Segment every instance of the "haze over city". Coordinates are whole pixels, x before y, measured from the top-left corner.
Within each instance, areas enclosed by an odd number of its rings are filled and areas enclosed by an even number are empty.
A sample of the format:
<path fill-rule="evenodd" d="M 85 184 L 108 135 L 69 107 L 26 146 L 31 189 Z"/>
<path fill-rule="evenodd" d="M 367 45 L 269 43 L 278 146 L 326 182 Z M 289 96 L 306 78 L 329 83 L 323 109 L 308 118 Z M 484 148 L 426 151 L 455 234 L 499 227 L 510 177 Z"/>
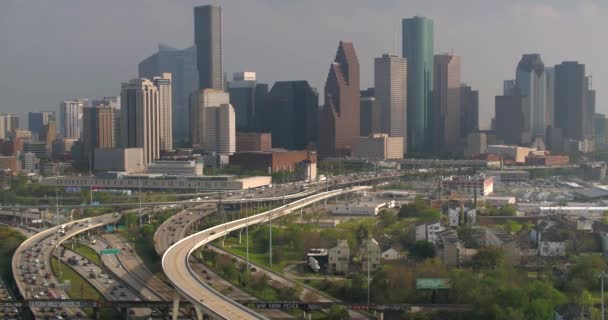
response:
<path fill-rule="evenodd" d="M 255 70 L 259 81 L 271 84 L 276 80 L 309 80 L 313 86 L 322 92 L 328 65 L 335 51 L 335 43 L 341 39 L 353 41 L 361 65 L 361 88 L 373 87 L 373 58 L 389 52 L 401 54 L 401 18 L 420 14 L 434 20 L 436 53 L 451 52 L 461 57 L 462 80 L 480 91 L 480 120 L 482 128 L 487 128 L 494 109 L 494 96 L 501 94 L 502 80 L 513 78 L 517 64 L 523 53 L 540 53 L 546 65 L 554 65 L 566 60 L 575 60 L 585 64 L 589 74 L 593 75 L 593 87 L 598 90 L 597 112 L 605 111 L 602 92 L 608 91 L 608 66 L 605 62 L 606 44 L 601 41 L 608 26 L 606 4 L 599 1 L 537 0 L 496 1 L 478 0 L 450 1 L 343 0 L 329 1 L 232 0 L 210 2 L 224 7 L 224 68 L 230 76 L 234 71 Z M 160 42 L 180 49 L 193 45 L 192 7 L 209 1 L 120 0 L 88 1 L 30 1 L 4 0 L 0 3 L 0 72 L 5 76 L 0 79 L 0 111 L 17 113 L 24 117 L 27 111 L 57 109 L 58 102 L 76 97 L 94 97 L 116 95 L 120 92 L 120 82 L 137 76 L 137 63 L 156 51 Z"/>

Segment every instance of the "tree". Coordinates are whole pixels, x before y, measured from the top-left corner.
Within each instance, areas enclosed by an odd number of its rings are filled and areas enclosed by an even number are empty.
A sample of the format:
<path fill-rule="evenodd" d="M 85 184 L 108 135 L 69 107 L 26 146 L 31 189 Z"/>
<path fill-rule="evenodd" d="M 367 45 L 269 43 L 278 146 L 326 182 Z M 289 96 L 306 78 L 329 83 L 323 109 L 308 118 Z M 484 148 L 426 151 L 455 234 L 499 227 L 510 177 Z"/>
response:
<path fill-rule="evenodd" d="M 434 257 L 436 253 L 435 254 L 435 249 L 433 243 L 426 241 L 423 240 L 415 242 L 410 248 L 409 251 L 410 257 L 418 260 L 422 260 Z"/>
<path fill-rule="evenodd" d="M 511 205 L 507 204 L 498 210 L 498 215 L 501 216 L 516 216 L 517 214 L 517 210 Z"/>
<path fill-rule="evenodd" d="M 492 246 L 487 246 L 479 249 L 477 253 L 473 256 L 471 261 L 473 268 L 478 269 L 494 269 L 498 266 L 502 264 L 504 260 L 504 253 L 500 247 Z"/>
<path fill-rule="evenodd" d="M 342 306 L 335 305 L 330 308 L 330 309 L 325 319 L 332 320 L 348 320 L 351 318 L 350 317 L 347 310 Z"/>
<path fill-rule="evenodd" d="M 397 222 L 397 218 L 396 214 L 388 210 L 382 210 L 380 213 L 380 218 L 384 226 L 389 226 Z"/>

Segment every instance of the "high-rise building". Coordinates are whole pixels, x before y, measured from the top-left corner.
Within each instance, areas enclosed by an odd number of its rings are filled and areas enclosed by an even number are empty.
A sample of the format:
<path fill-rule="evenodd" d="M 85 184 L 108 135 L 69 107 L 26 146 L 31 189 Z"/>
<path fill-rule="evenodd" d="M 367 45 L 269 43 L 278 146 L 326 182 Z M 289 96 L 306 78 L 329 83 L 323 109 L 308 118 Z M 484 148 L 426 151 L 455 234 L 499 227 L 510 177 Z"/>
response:
<path fill-rule="evenodd" d="M 138 78 L 122 84 L 121 89 L 121 114 L 120 118 L 121 124 L 120 129 L 123 148 L 143 148 L 144 156 L 144 163 L 139 164 L 144 168 L 151 162 L 159 158 L 161 141 L 160 132 L 160 122 L 159 91 L 154 82 L 148 79 Z"/>
<path fill-rule="evenodd" d="M 6 113 L 0 113 L 0 139 L 5 139 L 12 135 L 19 127 L 19 118 L 16 114 Z"/>
<path fill-rule="evenodd" d="M 529 97 L 517 95 L 504 95 L 495 97 L 495 123 L 494 130 L 496 134 L 496 138 L 506 144 L 520 145 L 525 140 L 529 140 L 530 138 L 524 130 L 525 120 L 524 111 Z"/>
<path fill-rule="evenodd" d="M 224 84 L 222 40 L 222 19 L 221 6 L 205 5 L 203 6 L 198 6 L 194 8 L 194 32 L 197 57 L 197 66 L 199 77 L 199 89 L 207 89 L 207 88 L 220 90 L 224 90 Z"/>
<path fill-rule="evenodd" d="M 584 125 L 583 123 L 584 131 L 584 135 L 585 139 L 591 139 L 594 135 L 594 119 L 596 104 L 596 91 L 592 87 L 592 79 L 589 75 L 586 79 L 586 88 L 585 103 L 586 109 L 584 113 Z"/>
<path fill-rule="evenodd" d="M 189 107 L 188 103 L 190 94 L 196 91 L 199 87 L 198 74 L 196 63 L 196 48 L 192 47 L 181 50 L 164 45 L 159 45 L 156 53 L 148 57 L 139 63 L 138 69 L 140 78 L 152 79 L 165 73 L 171 73 L 172 77 L 171 81 L 172 87 L 172 103 L 173 115 L 172 120 L 173 138 L 176 140 L 189 140 L 189 126 L 188 113 Z"/>
<path fill-rule="evenodd" d="M 525 123 L 525 129 L 529 132 L 532 138 L 539 136 L 544 137 L 546 133 L 546 103 L 547 93 L 546 95 L 547 85 L 545 71 L 545 67 L 539 54 L 524 54 L 521 59 L 517 67 L 516 74 L 516 85 L 520 95 L 529 97 L 527 104 L 524 109 Z"/>
<path fill-rule="evenodd" d="M 554 112 L 556 128 L 561 128 L 564 139 L 584 140 L 585 136 L 584 122 L 587 117 L 585 114 L 587 109 L 585 99 L 587 91 L 585 72 L 585 65 L 574 61 L 567 61 L 555 66 L 555 98 L 554 102 L 555 108 Z"/>
<path fill-rule="evenodd" d="M 210 107 L 218 107 L 225 104 L 229 104 L 229 94 L 221 90 L 211 89 L 203 89 L 192 94 L 190 100 L 190 113 L 189 111 L 190 118 L 191 140 L 193 148 L 205 146 L 206 132 L 205 126 L 206 122 L 206 115 L 205 108 Z"/>
<path fill-rule="evenodd" d="M 319 100 L 317 91 L 311 87 L 307 81 L 277 81 L 273 86 L 269 93 L 265 110 L 260 116 L 260 122 L 263 126 L 260 131 L 272 133 L 272 143 L 274 148 L 283 148 L 289 150 L 301 150 L 305 149 L 311 145 L 316 145 L 319 132 L 319 126 L 318 121 L 319 111 L 318 104 Z"/>
<path fill-rule="evenodd" d="M 429 147 L 431 144 L 430 133 L 430 126 L 431 118 L 429 112 L 432 105 L 430 101 L 434 83 L 433 78 L 434 74 L 433 70 L 434 62 L 434 43 L 433 20 L 417 16 L 412 18 L 402 20 L 402 55 L 407 61 L 407 151 L 416 153 L 429 151 Z"/>
<path fill-rule="evenodd" d="M 83 146 L 82 150 L 84 158 L 88 160 L 92 163 L 94 160 L 94 155 L 95 149 L 111 149 L 117 147 L 116 132 L 116 114 L 119 112 L 116 108 L 104 105 L 98 105 L 94 107 L 89 107 L 84 109 L 83 124 L 83 138 L 82 136 Z"/>
<path fill-rule="evenodd" d="M 460 136 L 464 139 L 468 139 L 469 134 L 476 133 L 479 129 L 479 92 L 473 89 L 465 84 L 461 84 L 461 90 L 460 97 L 461 101 L 460 124 Z"/>
<path fill-rule="evenodd" d="M 340 41 L 336 56 L 330 68 L 325 86 L 325 104 L 320 113 L 319 136 L 319 149 L 322 156 L 336 156 L 349 155 L 360 134 L 360 92 L 359 63 L 352 42 Z M 278 139 L 274 134 L 272 139 Z"/>
<path fill-rule="evenodd" d="M 554 127 L 555 115 L 554 116 L 555 104 L 555 71 L 554 67 L 545 67 L 546 89 L 546 112 L 545 121 L 547 127 Z"/>
<path fill-rule="evenodd" d="M 61 136 L 64 138 L 70 138 L 78 139 L 81 137 L 83 116 L 83 109 L 88 106 L 88 99 L 73 99 L 75 100 L 65 101 L 60 103 L 60 126 Z"/>
<path fill-rule="evenodd" d="M 407 127 L 407 104 L 407 68 L 405 59 L 394 55 L 384 54 L 381 57 L 375 58 L 374 71 L 374 90 L 376 103 L 381 110 L 383 115 L 382 124 L 382 131 L 392 137 L 403 137 L 404 142 L 403 151 L 407 151 L 407 141 L 406 137 Z"/>
<path fill-rule="evenodd" d="M 233 74 L 233 80 L 228 83 L 228 91 L 230 95 L 230 104 L 234 107 L 236 115 L 236 125 L 237 131 L 250 132 L 256 130 L 258 126 L 256 120 L 257 114 L 263 107 L 268 95 L 268 84 L 258 84 L 256 81 L 256 76 L 255 72 L 238 72 Z"/>
<path fill-rule="evenodd" d="M 41 133 L 45 125 L 48 124 L 49 120 L 55 120 L 55 111 L 39 111 L 37 112 L 28 112 L 28 130 L 34 134 L 39 136 Z"/>
<path fill-rule="evenodd" d="M 433 107 L 430 113 L 433 118 L 431 127 L 433 134 L 433 146 L 435 154 L 440 154 L 453 153 L 461 150 L 460 128 L 461 114 L 461 100 L 460 95 L 461 91 L 460 74 L 460 57 L 450 54 L 440 54 L 434 56 L 434 76 Z"/>
<path fill-rule="evenodd" d="M 169 73 L 163 73 L 161 77 L 154 77 L 153 80 L 154 84 L 158 91 L 159 124 L 160 146 L 161 151 L 173 149 L 173 133 L 172 126 L 173 122 L 172 117 L 173 112 L 172 105 L 172 75 Z"/>
<path fill-rule="evenodd" d="M 223 155 L 231 155 L 236 152 L 236 133 L 235 128 L 236 122 L 234 108 L 229 104 L 222 104 L 219 106 L 213 106 L 205 107 L 205 137 L 203 149 L 207 152 L 211 152 Z"/>
<path fill-rule="evenodd" d="M 383 111 L 376 101 L 375 96 L 374 88 L 369 88 L 365 90 L 361 90 L 360 95 L 360 137 L 366 137 L 372 134 L 383 132 Z"/>
<path fill-rule="evenodd" d="M 52 150 L 53 144 L 57 137 L 57 126 L 55 120 L 49 120 L 47 124 L 45 124 L 39 136 L 40 141 L 45 143 L 47 151 L 47 155 L 49 156 L 52 154 Z"/>

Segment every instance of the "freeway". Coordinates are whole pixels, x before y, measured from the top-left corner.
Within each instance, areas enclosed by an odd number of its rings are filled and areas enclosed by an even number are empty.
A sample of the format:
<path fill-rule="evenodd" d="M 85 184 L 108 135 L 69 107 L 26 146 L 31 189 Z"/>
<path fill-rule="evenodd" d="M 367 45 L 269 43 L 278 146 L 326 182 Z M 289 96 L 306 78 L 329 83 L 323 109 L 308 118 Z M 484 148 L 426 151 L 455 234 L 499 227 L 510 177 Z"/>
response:
<path fill-rule="evenodd" d="M 113 214 L 108 214 L 92 219 L 83 219 L 67 224 L 65 234 L 61 235 L 58 226 L 47 229 L 26 239 L 17 249 L 12 259 L 12 269 L 17 286 L 22 296 L 28 299 L 38 295 L 40 299 L 47 299 L 55 297 L 67 296 L 65 291 L 60 287 L 59 283 L 50 268 L 52 254 L 62 242 L 82 232 L 93 229 L 118 220 L 118 217 Z M 82 310 L 73 310 L 68 310 L 76 314 L 83 313 Z M 40 310 L 32 310 L 35 314 L 42 315 Z M 38 292 L 44 293 L 44 296 L 40 296 Z"/>
<path fill-rule="evenodd" d="M 231 300 L 215 290 L 210 286 L 202 281 L 193 271 L 189 263 L 189 258 L 195 250 L 214 240 L 224 236 L 235 230 L 270 220 L 289 214 L 294 210 L 300 209 L 319 201 L 334 197 L 346 193 L 360 191 L 369 187 L 354 187 L 349 189 L 340 189 L 324 192 L 301 199 L 275 209 L 252 216 L 236 220 L 213 227 L 184 238 L 167 249 L 162 259 L 162 265 L 166 275 L 179 293 L 196 307 L 197 315 L 200 320 L 203 312 L 215 319 L 228 319 L 232 320 L 245 319 L 267 319 L 267 318 Z M 177 314 L 173 314 L 176 320 Z"/>
<path fill-rule="evenodd" d="M 187 232 L 191 229 L 194 224 L 215 211 L 216 206 L 212 204 L 204 204 L 193 208 L 182 211 L 172 216 L 160 225 L 156 231 L 154 237 L 154 242 L 155 250 L 160 256 L 172 245 L 181 239 L 185 238 Z"/>

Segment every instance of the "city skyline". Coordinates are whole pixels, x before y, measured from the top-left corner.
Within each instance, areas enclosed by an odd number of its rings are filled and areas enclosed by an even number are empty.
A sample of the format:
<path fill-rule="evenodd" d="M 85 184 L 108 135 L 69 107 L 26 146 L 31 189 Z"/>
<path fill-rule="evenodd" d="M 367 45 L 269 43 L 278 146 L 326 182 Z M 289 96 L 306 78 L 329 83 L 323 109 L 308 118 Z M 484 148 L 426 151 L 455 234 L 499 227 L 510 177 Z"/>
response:
<path fill-rule="evenodd" d="M 480 91 L 481 125 L 486 128 L 493 109 L 493 96 L 500 94 L 503 79 L 512 77 L 514 66 L 523 53 L 540 53 L 546 65 L 554 65 L 566 60 L 575 60 L 585 64 L 590 73 L 594 75 L 594 87 L 600 94 L 608 83 L 601 78 L 602 71 L 608 71 L 601 63 L 600 50 L 592 50 L 594 45 L 573 36 L 585 30 L 592 38 L 605 7 L 591 1 L 574 4 L 542 1 L 521 1 L 505 4 L 494 3 L 490 5 L 475 1 L 478 6 L 466 6 L 473 20 L 462 23 L 444 13 L 454 4 L 445 3 L 440 10 L 415 0 L 402 3 L 388 2 L 365 10 L 349 12 L 357 17 L 373 19 L 385 17 L 374 26 L 359 26 L 338 16 L 339 23 L 329 21 L 327 15 L 320 15 L 320 26 L 303 25 L 297 10 L 312 13 L 320 9 L 315 1 L 296 4 L 277 4 L 273 1 L 235 2 L 217 1 L 213 3 L 223 6 L 225 38 L 225 71 L 229 74 L 235 71 L 251 70 L 257 72 L 260 82 L 271 84 L 280 80 L 307 80 L 318 90 L 322 87 L 326 64 L 335 42 L 340 39 L 352 40 L 360 50 L 362 88 L 370 86 L 373 81 L 373 57 L 400 47 L 399 41 L 395 44 L 395 33 L 398 39 L 400 18 L 422 15 L 432 19 L 435 25 L 435 52 L 452 51 L 463 58 L 462 79 Z M 130 19 L 142 24 L 132 30 L 144 27 L 163 30 L 143 35 L 123 27 L 133 24 L 116 12 L 115 26 L 91 29 L 96 23 L 86 22 L 76 36 L 76 43 L 87 43 L 92 40 L 95 45 L 76 46 L 78 50 L 64 51 L 75 46 L 64 47 L 59 39 L 50 44 L 45 39 L 39 39 L 47 48 L 44 59 L 14 32 L 20 23 L 14 18 L 27 13 L 31 15 L 30 4 L 7 1 L 0 4 L 0 21 L 10 27 L 0 31 L 0 39 L 4 39 L 8 49 L 5 56 L 11 61 L 0 61 L 0 67 L 11 73 L 17 66 L 20 73 L 0 86 L 4 100 L 2 112 L 19 112 L 23 119 L 28 111 L 47 110 L 58 102 L 76 97 L 93 97 L 118 94 L 120 80 L 136 76 L 137 62 L 155 52 L 158 43 L 168 43 L 176 47 L 185 48 L 193 45 L 192 7 L 208 3 L 203 1 L 184 1 L 177 4 L 159 3 L 159 7 L 144 11 L 151 15 L 166 14 L 170 23 L 151 25 L 143 19 Z M 257 21 L 246 21 L 252 28 L 243 28 L 243 12 L 259 14 L 275 21 L 280 30 L 273 31 L 267 26 L 255 33 L 250 30 L 264 27 Z M 40 94 L 29 96 L 17 90 L 24 81 L 31 81 L 32 77 L 37 81 L 61 80 L 46 86 Z M 41 35 L 50 30 L 71 34 L 60 21 L 47 24 L 43 21 L 34 21 L 33 25 L 44 24 Z M 59 18 L 66 15 L 64 2 L 58 1 L 44 10 L 50 16 Z M 103 4 L 76 4 L 72 12 L 110 7 L 114 2 L 108 1 Z M 266 50 L 274 33 L 294 31 L 294 37 L 272 42 L 273 50 Z M 36 61 L 26 66 L 18 52 L 23 50 L 29 53 L 25 56 L 49 63 L 41 67 Z M 293 39 L 317 40 L 316 49 L 301 50 L 305 45 Z M 506 35 L 507 26 L 516 31 L 527 30 L 526 37 Z M 552 22 L 564 18 L 573 21 L 569 30 Z M 80 81 L 79 71 L 95 75 L 96 81 Z M 37 40 L 39 36 L 25 28 L 21 38 Z M 494 46 L 484 46 L 494 35 L 502 39 Z M 116 27 L 128 32 L 117 37 L 111 31 Z M 98 48 L 112 48 L 120 44 L 121 54 Z M 601 94 L 598 97 L 598 112 L 603 112 Z M 276 61 L 282 68 L 273 68 L 271 61 Z M 333 9 L 340 1 L 326 5 Z M 267 31 L 268 39 L 258 38 Z M 326 31 L 322 37 L 317 35 L 321 29 Z M 564 45 L 563 39 L 570 39 L 569 45 Z M 88 51 L 88 47 L 96 49 L 97 53 Z"/>

